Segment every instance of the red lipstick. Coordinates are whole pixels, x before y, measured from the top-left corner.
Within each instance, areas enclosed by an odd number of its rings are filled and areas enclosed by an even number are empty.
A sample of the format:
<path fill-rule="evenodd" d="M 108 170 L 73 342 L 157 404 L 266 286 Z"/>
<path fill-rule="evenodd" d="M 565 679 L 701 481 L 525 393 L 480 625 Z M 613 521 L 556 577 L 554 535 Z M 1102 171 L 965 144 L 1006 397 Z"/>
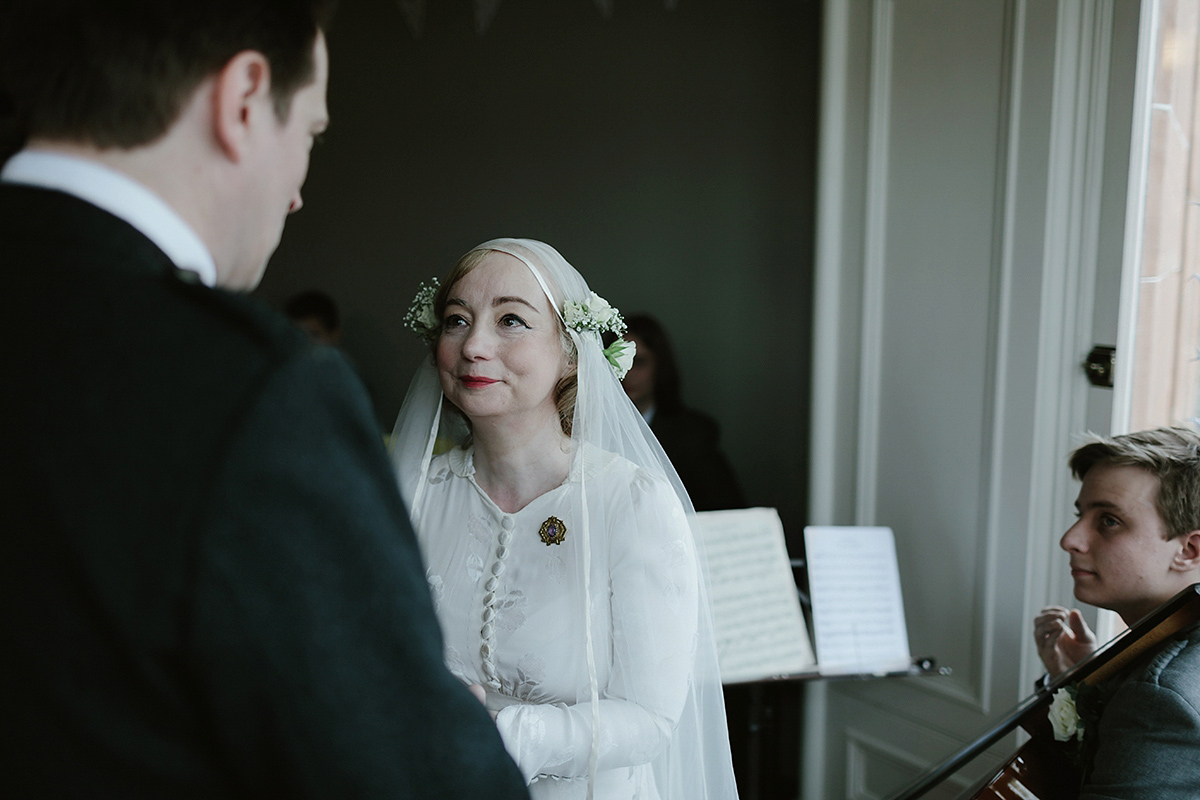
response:
<path fill-rule="evenodd" d="M 467 389 L 474 389 L 483 388 L 499 382 L 493 379 L 477 376 L 468 375 L 460 377 L 460 381 Z"/>

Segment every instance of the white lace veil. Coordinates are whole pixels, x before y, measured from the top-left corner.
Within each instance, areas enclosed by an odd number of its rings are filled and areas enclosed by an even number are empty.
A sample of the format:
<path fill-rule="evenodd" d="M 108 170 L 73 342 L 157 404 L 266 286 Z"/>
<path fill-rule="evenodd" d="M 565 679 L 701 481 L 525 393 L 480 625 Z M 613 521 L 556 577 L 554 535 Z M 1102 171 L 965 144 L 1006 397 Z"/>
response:
<path fill-rule="evenodd" d="M 591 751 L 587 761 L 587 797 L 591 797 L 598 770 L 604 770 L 613 739 L 631 728 L 625 715 L 653 709 L 664 735 L 644 744 L 659 796 L 665 800 L 723 800 L 736 797 L 703 550 L 696 534 L 693 506 L 677 474 L 640 414 L 629 400 L 604 355 L 598 333 L 568 331 L 575 345 L 578 383 L 572 430 L 572 465 L 568 482 L 582 512 L 579 534 L 583 555 L 569 585 L 577 595 L 571 605 L 581 617 L 579 642 L 588 677 L 574 698 L 590 729 Z M 467 432 L 457 414 L 442 414 L 443 397 L 433 360 L 428 358 L 414 377 L 391 439 L 392 455 L 402 493 L 418 532 L 428 517 L 426 484 L 437 439 L 462 442 Z M 610 563 L 609 537 L 613 530 L 636 537 L 633 541 L 653 541 L 667 525 L 683 531 L 673 556 L 683 560 L 691 587 L 639 586 L 636 574 L 611 587 L 593 565 Z M 531 269 L 561 320 L 566 302 L 584 303 L 591 293 L 582 276 L 551 246 L 528 239 L 495 239 L 473 249 L 500 251 L 518 259 Z M 596 611 L 598 602 L 625 603 L 619 592 L 678 592 L 684 603 L 694 602 L 695 630 L 642 614 L 633 633 L 613 636 L 605 625 L 608 615 Z M 623 485 L 600 479 L 611 460 L 613 454 L 628 462 Z M 629 514 L 629 495 L 639 491 L 643 507 L 648 486 L 656 507 L 647 513 Z M 638 680 L 638 675 L 679 675 L 670 686 Z M 647 569 L 646 583 L 662 582 Z"/>

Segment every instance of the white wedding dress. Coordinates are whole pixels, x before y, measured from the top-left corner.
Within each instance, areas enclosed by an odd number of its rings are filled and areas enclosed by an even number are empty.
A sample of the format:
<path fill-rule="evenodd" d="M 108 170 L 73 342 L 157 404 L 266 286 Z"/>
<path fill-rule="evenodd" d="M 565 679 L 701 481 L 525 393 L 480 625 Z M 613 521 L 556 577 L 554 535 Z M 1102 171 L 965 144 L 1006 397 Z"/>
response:
<path fill-rule="evenodd" d="M 502 512 L 475 483 L 469 432 L 456 413 L 442 414 L 446 402 L 432 357 L 417 370 L 391 438 L 393 464 L 426 560 L 430 586 L 445 638 L 447 666 L 465 683 L 484 685 L 503 741 L 529 782 L 534 799 L 591 797 L 606 800 L 734 800 L 736 796 L 702 549 L 692 522 L 692 506 L 674 468 L 620 385 L 597 331 L 567 326 L 564 309 L 608 308 L 564 258 L 545 242 L 498 238 L 474 248 L 509 254 L 529 267 L 571 339 L 577 390 L 568 446 L 572 463 L 565 481 L 513 515 Z M 458 445 L 444 454 L 434 455 L 447 441 Z"/>
<path fill-rule="evenodd" d="M 474 482 L 471 452 L 456 448 L 432 461 L 428 474 L 428 505 L 418 531 L 437 613 L 446 637 L 446 664 L 464 683 L 484 685 L 504 743 L 529 782 L 533 798 L 584 798 L 586 793 L 592 721 L 582 623 L 579 538 L 578 467 L 564 484 L 511 515 L 500 510 Z M 593 628 L 599 697 L 600 732 L 595 797 L 605 800 L 658 799 L 651 761 L 668 746 L 686 699 L 692 670 L 697 622 L 697 577 L 691 536 L 682 508 L 668 483 L 609 453 L 589 459 L 589 491 L 603 493 L 611 520 L 637 520 L 637 524 L 590 531 L 607 543 L 591 561 Z M 546 539 L 562 531 L 562 543 L 545 544 L 540 530 L 553 517 Z M 612 659 L 615 644 L 623 656 Z"/>

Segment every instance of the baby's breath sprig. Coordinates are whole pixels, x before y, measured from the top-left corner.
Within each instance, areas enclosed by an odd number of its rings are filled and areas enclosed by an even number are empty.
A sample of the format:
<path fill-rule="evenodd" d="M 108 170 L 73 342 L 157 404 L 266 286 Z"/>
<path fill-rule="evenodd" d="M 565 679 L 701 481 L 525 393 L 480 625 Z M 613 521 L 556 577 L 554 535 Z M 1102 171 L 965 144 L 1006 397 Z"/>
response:
<path fill-rule="evenodd" d="M 423 281 L 419 286 L 418 291 L 403 318 L 403 323 L 427 343 L 431 343 L 437 339 L 441 326 L 434 310 L 434 301 L 439 288 L 439 280 L 435 277 L 427 284 Z"/>

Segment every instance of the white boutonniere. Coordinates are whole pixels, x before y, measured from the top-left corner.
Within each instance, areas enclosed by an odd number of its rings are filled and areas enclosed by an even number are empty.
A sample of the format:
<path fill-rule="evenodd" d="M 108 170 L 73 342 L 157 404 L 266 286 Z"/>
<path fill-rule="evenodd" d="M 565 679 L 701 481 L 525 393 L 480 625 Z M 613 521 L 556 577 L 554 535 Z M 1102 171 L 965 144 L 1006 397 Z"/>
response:
<path fill-rule="evenodd" d="M 1062 742 L 1066 742 L 1074 739 L 1080 741 L 1084 738 L 1085 727 L 1080 717 L 1076 703 L 1077 691 L 1074 686 L 1058 689 L 1053 696 L 1048 713 L 1055 740 Z"/>
<path fill-rule="evenodd" d="M 1104 709 L 1120 682 L 1111 679 L 1094 686 L 1083 680 L 1060 688 L 1054 692 L 1047 710 L 1047 720 L 1051 726 L 1053 738 L 1062 744 L 1063 752 L 1081 772 L 1081 780 L 1085 780 L 1090 773 L 1098 743 L 1098 726 Z"/>

